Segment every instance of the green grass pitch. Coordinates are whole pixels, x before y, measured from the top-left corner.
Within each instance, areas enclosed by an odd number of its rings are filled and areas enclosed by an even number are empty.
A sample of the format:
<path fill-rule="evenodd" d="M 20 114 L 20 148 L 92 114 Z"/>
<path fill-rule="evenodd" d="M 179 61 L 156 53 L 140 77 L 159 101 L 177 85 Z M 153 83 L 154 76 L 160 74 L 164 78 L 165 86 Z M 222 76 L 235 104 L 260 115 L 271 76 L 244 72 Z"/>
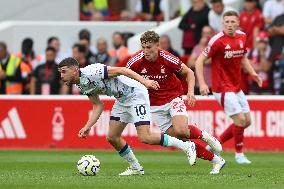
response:
<path fill-rule="evenodd" d="M 0 189 L 12 189 L 16 188 L 35 189 L 44 189 L 48 188 L 53 189 L 57 188 L 64 189 L 97 189 L 102 188 L 117 189 L 121 188 L 126 189 L 154 189 L 158 188 L 163 189 L 167 188 L 174 189 L 184 188 L 189 189 L 198 189 L 202 188 L 211 189 L 217 189 L 224 188 L 228 189 L 241 188 L 247 188 L 251 189 L 256 188 L 284 188 L 284 153 L 248 153 L 247 156 L 254 162 L 250 165 L 237 165 L 234 161 L 234 154 L 230 153 L 224 153 L 223 155 L 227 162 L 226 166 L 219 175 L 210 175 L 209 173 L 212 167 L 210 163 L 199 159 L 196 165 L 192 167 L 188 164 L 184 153 L 175 151 L 159 152 L 161 151 L 135 151 L 136 155 L 145 169 L 145 176 L 118 177 L 118 174 L 126 169 L 127 163 L 123 162 L 118 155 L 113 151 L 35 151 L 14 151 L 0 150 Z M 76 164 L 80 157 L 86 154 L 94 154 L 101 162 L 101 172 L 96 176 L 82 176 L 77 173 Z"/>

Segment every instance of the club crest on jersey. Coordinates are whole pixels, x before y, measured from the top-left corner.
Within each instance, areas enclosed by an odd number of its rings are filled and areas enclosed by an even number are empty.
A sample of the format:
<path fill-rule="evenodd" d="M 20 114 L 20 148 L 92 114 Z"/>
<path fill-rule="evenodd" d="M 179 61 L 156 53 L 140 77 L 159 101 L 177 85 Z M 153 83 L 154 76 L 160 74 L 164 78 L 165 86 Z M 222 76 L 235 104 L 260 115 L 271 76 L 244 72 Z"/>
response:
<path fill-rule="evenodd" d="M 143 68 L 141 72 L 143 74 L 147 73 L 147 72 L 146 68 Z"/>
<path fill-rule="evenodd" d="M 161 65 L 161 73 L 164 74 L 165 74 L 165 69 L 163 65 Z"/>

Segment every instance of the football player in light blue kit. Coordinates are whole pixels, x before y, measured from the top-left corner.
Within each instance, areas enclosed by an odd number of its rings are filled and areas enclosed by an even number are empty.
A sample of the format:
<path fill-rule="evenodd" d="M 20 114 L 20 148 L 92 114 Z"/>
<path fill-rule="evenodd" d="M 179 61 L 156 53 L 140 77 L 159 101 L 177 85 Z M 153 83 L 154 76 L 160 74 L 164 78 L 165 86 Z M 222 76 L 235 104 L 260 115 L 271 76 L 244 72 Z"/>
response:
<path fill-rule="evenodd" d="M 144 171 L 142 167 L 135 156 L 130 147 L 121 136 L 124 129 L 128 123 L 134 123 L 139 139 L 144 143 L 153 145 L 172 146 L 183 150 L 186 154 L 190 165 L 195 164 L 196 156 L 195 144 L 192 142 L 183 142 L 183 141 L 165 134 L 151 133 L 150 130 L 150 103 L 147 88 L 158 90 L 159 85 L 156 81 L 144 79 L 142 76 L 127 68 L 121 67 L 109 67 L 99 63 L 90 65 L 84 68 L 79 69 L 79 63 L 73 58 L 67 58 L 59 63 L 59 71 L 61 75 L 61 79 L 68 85 L 76 84 L 83 94 L 87 95 L 93 104 L 93 108 L 92 115 L 83 128 L 79 131 L 78 136 L 85 139 L 92 126 L 95 124 L 102 112 L 104 107 L 103 103 L 99 100 L 99 95 L 115 96 L 116 100 L 111 112 L 109 131 L 107 137 L 108 142 L 117 150 L 120 156 L 128 162 L 130 166 L 123 172 L 118 175 L 122 176 L 133 175 L 143 175 Z"/>

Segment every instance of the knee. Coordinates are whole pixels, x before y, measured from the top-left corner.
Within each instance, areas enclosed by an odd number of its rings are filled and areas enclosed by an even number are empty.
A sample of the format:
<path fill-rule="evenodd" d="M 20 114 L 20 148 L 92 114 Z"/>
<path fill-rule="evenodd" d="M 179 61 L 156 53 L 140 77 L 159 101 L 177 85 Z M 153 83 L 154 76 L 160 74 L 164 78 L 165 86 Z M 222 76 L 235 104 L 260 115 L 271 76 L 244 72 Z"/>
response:
<path fill-rule="evenodd" d="M 175 137 L 176 136 L 179 138 L 189 138 L 190 134 L 189 130 L 185 125 L 184 127 L 180 127 L 174 128 Z"/>
<path fill-rule="evenodd" d="M 240 116 L 240 118 L 239 116 L 237 120 L 235 120 L 235 124 L 243 127 L 246 127 L 247 123 L 246 119 L 245 118 L 245 117 Z"/>

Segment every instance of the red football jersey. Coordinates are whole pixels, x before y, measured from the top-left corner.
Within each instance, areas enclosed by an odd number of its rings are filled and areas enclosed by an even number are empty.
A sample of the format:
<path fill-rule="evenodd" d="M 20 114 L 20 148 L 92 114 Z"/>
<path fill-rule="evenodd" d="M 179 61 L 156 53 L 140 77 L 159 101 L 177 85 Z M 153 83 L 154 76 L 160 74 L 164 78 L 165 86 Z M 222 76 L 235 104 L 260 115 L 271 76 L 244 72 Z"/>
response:
<path fill-rule="evenodd" d="M 208 46 L 204 49 L 203 54 L 207 57 L 212 59 L 212 92 L 237 92 L 241 90 L 241 60 L 245 55 L 247 51 L 246 46 L 246 35 L 243 31 L 238 30 L 233 38 L 223 32 L 220 32 L 211 38 L 209 42 L 208 41 Z"/>
<path fill-rule="evenodd" d="M 183 94 L 183 90 L 181 82 L 174 73 L 176 72 L 180 72 L 182 68 L 181 66 L 182 62 L 176 57 L 166 51 L 159 49 L 158 54 L 158 58 L 155 62 L 151 62 L 145 59 L 143 51 L 141 50 L 134 54 L 128 62 L 126 67 L 131 69 L 145 78 L 157 81 L 160 86 L 159 90 L 148 89 L 149 93 L 150 101 L 151 106 L 158 106 L 163 105 L 170 102 L 175 98 L 180 96 Z"/>

